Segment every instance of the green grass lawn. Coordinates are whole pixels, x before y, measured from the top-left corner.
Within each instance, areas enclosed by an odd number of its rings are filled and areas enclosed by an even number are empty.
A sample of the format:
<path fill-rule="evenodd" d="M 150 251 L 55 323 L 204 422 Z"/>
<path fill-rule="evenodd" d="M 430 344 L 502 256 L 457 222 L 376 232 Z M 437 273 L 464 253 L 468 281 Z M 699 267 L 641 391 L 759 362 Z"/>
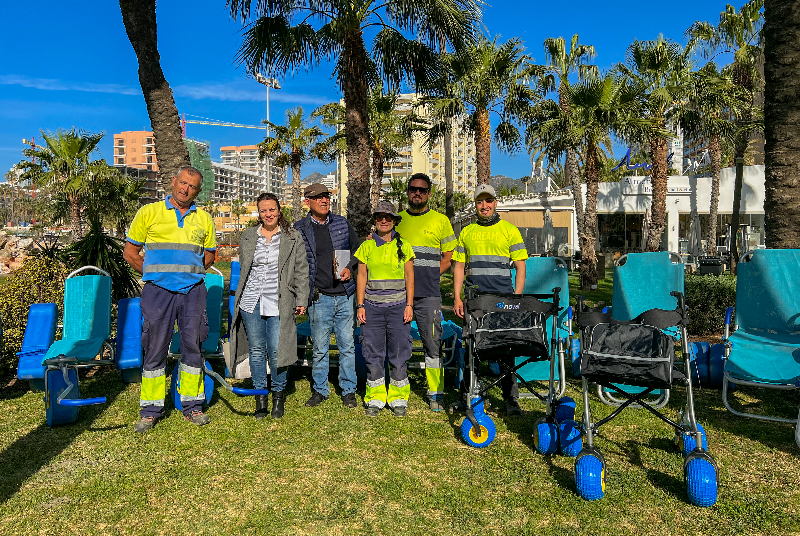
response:
<path fill-rule="evenodd" d="M 309 369 L 292 370 L 285 418 L 258 422 L 252 416 L 254 401 L 219 389 L 208 410 L 212 423 L 198 429 L 169 406 L 167 418 L 143 437 L 132 432 L 138 413 L 139 385 L 125 385 L 114 370 L 105 369 L 81 381 L 82 396 L 108 396 L 108 404 L 83 408 L 75 425 L 47 428 L 41 393 L 30 392 L 23 381 L 0 391 L 0 534 L 160 535 L 187 534 L 319 535 L 404 534 L 515 534 L 547 535 L 580 534 L 787 534 L 800 532 L 800 455 L 791 426 L 737 418 L 724 409 L 718 390 L 696 391 L 696 407 L 720 470 L 719 502 L 706 510 L 689 505 L 682 477 L 682 457 L 672 442 L 672 430 L 648 413 L 630 409 L 602 428 L 596 444 L 607 460 L 606 497 L 589 503 L 575 495 L 572 458 L 537 455 L 531 437 L 535 421 L 544 414 L 542 403 L 523 399 L 524 416 L 510 418 L 491 410 L 498 437 L 486 450 L 467 447 L 460 438 L 461 417 L 429 412 L 424 401 L 424 375 L 413 371 L 409 417 L 399 420 L 386 411 L 373 420 L 364 416 L 362 408 L 346 409 L 337 395 L 314 409 L 302 406 L 311 393 Z M 765 408 L 795 417 L 800 400 L 798 393 L 771 395 L 760 399 L 740 390 L 735 397 L 749 409 Z M 684 403 L 684 389 L 676 389 L 665 412 L 675 418 Z M 610 282 L 586 298 L 610 304 Z M 580 401 L 580 383 L 570 379 L 566 394 Z M 597 417 L 611 413 L 592 396 L 592 409 Z M 490 398 L 495 408 L 503 406 L 497 389 Z M 450 387 L 445 401 L 455 401 L 455 391 Z"/>

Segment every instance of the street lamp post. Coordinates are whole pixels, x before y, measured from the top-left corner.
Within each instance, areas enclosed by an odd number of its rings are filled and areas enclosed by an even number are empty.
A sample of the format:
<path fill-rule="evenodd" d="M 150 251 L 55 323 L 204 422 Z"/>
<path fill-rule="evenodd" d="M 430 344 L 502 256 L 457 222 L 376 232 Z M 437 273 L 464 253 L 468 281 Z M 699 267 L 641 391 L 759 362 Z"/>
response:
<path fill-rule="evenodd" d="M 270 122 L 269 92 L 270 88 L 281 89 L 281 87 L 277 79 L 263 75 L 262 73 L 255 73 L 255 78 L 257 82 L 267 87 L 267 121 Z M 267 163 L 267 179 L 268 183 L 266 187 L 271 188 L 272 179 L 271 158 L 267 156 L 266 165 Z M 268 123 L 267 128 L 267 137 L 270 137 L 270 127 Z"/>

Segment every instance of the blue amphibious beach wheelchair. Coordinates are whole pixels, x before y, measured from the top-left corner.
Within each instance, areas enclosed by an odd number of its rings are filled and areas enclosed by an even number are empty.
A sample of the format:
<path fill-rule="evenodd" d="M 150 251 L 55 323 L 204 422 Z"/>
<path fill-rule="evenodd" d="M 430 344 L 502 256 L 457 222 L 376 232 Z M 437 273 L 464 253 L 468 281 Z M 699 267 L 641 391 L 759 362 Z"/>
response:
<path fill-rule="evenodd" d="M 652 413 L 675 430 L 675 439 L 681 445 L 684 458 L 684 477 L 690 502 L 699 506 L 712 506 L 717 500 L 718 469 L 713 457 L 708 453 L 705 430 L 696 422 L 691 377 L 690 348 L 687 331 L 688 319 L 683 292 L 683 266 L 671 262 L 669 252 L 633 254 L 621 257 L 614 268 L 614 300 L 611 312 L 587 309 L 579 297 L 575 322 L 580 330 L 580 345 L 583 410 L 582 432 L 585 437 L 585 445 L 576 458 L 575 469 L 578 495 L 588 500 L 601 499 L 605 492 L 605 460 L 593 441 L 600 427 L 634 404 Z M 614 394 L 620 402 L 611 414 L 598 421 L 593 420 L 589 402 L 590 382 Z M 686 406 L 677 422 L 657 410 L 676 381 L 686 385 Z M 681 344 L 683 363 L 676 363 L 674 345 Z M 653 402 L 651 394 L 661 391 Z"/>
<path fill-rule="evenodd" d="M 724 372 L 722 396 L 725 406 L 736 415 L 769 421 L 795 424 L 795 440 L 800 447 L 800 411 L 796 419 L 764 415 L 735 410 L 729 398 L 732 384 L 753 387 L 784 390 L 800 390 L 800 293 L 797 289 L 800 275 L 800 250 L 776 250 L 758 249 L 743 256 L 738 266 L 735 315 L 735 321 L 732 327 L 733 310 L 729 307 L 726 313 L 724 340 Z"/>

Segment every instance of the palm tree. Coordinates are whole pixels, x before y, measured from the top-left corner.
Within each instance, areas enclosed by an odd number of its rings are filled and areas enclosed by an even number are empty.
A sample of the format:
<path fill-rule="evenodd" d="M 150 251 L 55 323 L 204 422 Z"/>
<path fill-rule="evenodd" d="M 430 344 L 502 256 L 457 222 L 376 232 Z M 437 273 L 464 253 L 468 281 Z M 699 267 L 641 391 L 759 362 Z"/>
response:
<path fill-rule="evenodd" d="M 25 170 L 21 178 L 31 180 L 41 187 L 52 186 L 67 199 L 70 211 L 71 232 L 74 240 L 82 235 L 82 198 L 91 187 L 91 176 L 100 174 L 118 172 L 115 168 L 108 166 L 104 160 L 90 160 L 92 155 L 105 133 L 92 134 L 73 128 L 69 130 L 59 130 L 55 133 L 41 131 L 45 144 L 34 148 L 27 148 L 22 151 L 23 155 L 32 161 L 24 160 L 17 164 L 18 168 Z"/>
<path fill-rule="evenodd" d="M 528 83 L 543 71 L 526 55 L 520 39 L 514 38 L 498 46 L 496 37 L 492 42 L 483 36 L 477 43 L 468 46 L 461 52 L 442 55 L 447 70 L 441 77 L 423 89 L 431 95 L 421 99 L 421 103 L 428 107 L 429 114 L 436 123 L 430 129 L 427 138 L 428 145 L 432 145 L 452 127 L 452 118 L 466 117 L 466 127 L 473 134 L 476 152 L 477 184 L 489 184 L 490 175 L 492 131 L 489 117 L 494 113 L 500 120 L 494 131 L 494 140 L 500 148 L 513 153 L 520 147 L 522 139 L 515 123 L 533 103 L 539 101 L 539 96 Z"/>
<path fill-rule="evenodd" d="M 302 107 L 286 110 L 286 125 L 276 125 L 266 120 L 262 121 L 276 131 L 274 137 L 268 137 L 259 144 L 259 157 L 263 158 L 267 155 L 275 158 L 275 164 L 282 167 L 291 166 L 292 174 L 292 193 L 293 221 L 299 221 L 302 217 L 301 194 L 301 167 L 303 162 L 313 158 L 311 151 L 320 137 L 324 136 L 324 132 L 316 125 L 311 125 L 303 116 L 303 111 Z"/>
<path fill-rule="evenodd" d="M 800 92 L 800 81 L 797 77 L 800 63 L 796 50 L 796 37 L 800 31 L 800 13 L 794 0 L 765 0 L 764 46 L 766 91 L 765 96 L 765 141 L 766 191 L 764 208 L 765 218 L 766 246 L 770 248 L 800 248 L 800 220 L 797 216 L 800 208 L 798 200 L 798 182 L 800 174 L 800 156 L 797 126 L 800 122 L 800 103 L 796 97 Z"/>
<path fill-rule="evenodd" d="M 726 5 L 726 9 L 720 15 L 719 23 L 715 26 L 707 22 L 696 21 L 687 31 L 688 36 L 703 45 L 702 52 L 707 56 L 711 54 L 733 53 L 734 61 L 730 68 L 734 83 L 742 89 L 741 95 L 748 107 L 741 116 L 739 120 L 741 127 L 734 139 L 734 160 L 736 164 L 736 173 L 732 214 L 733 227 L 732 232 L 733 237 L 738 227 L 743 178 L 743 164 L 753 121 L 758 114 L 754 100 L 755 93 L 763 84 L 759 66 L 763 60 L 761 29 L 764 21 L 761 10 L 764 6 L 764 0 L 750 0 L 737 11 L 731 4 Z M 735 273 L 739 255 L 737 242 L 734 238 L 731 242 L 731 272 Z"/>
<path fill-rule="evenodd" d="M 548 38 L 544 41 L 544 45 L 547 61 L 546 74 L 540 78 L 540 82 L 545 91 L 558 91 L 558 101 L 564 112 L 569 113 L 568 103 L 561 95 L 564 85 L 572 74 L 577 72 L 578 80 L 585 80 L 598 76 L 599 72 L 596 66 L 588 63 L 596 54 L 593 46 L 579 44 L 579 34 L 574 34 L 570 42 L 570 49 L 566 49 L 566 42 L 563 37 L 553 38 Z M 580 172 L 575 148 L 569 147 L 565 152 L 565 163 L 564 168 L 565 182 L 562 186 L 571 185 L 575 204 L 576 214 L 583 215 Z M 578 217 L 577 222 L 578 233 L 582 233 L 583 227 L 582 217 Z"/>
<path fill-rule="evenodd" d="M 397 177 L 397 178 L 392 177 L 390 180 L 390 188 L 384 197 L 394 203 L 398 212 L 402 211 L 405 207 L 405 203 L 407 199 L 407 193 L 406 189 L 407 183 L 405 179 Z"/>
<path fill-rule="evenodd" d="M 359 235 L 366 235 L 370 226 L 369 194 L 370 190 L 368 88 L 381 77 L 392 87 L 398 87 L 405 80 L 415 83 L 424 83 L 437 65 L 436 50 L 443 39 L 456 50 L 472 40 L 480 17 L 478 0 L 426 0 L 420 3 L 410 3 L 405 0 L 333 0 L 325 2 L 302 0 L 255 2 L 251 14 L 251 0 L 227 0 L 232 17 L 248 22 L 252 16 L 255 20 L 246 27 L 238 59 L 250 72 L 261 71 L 282 74 L 303 67 L 313 67 L 325 60 L 333 60 L 346 107 L 345 130 L 347 138 L 346 159 L 349 181 L 348 216 Z M 364 33 L 374 26 L 379 27 L 373 39 L 371 55 L 367 50 Z M 403 32 L 417 36 L 416 40 L 408 39 Z M 308 21 L 320 21 L 316 27 Z"/>
<path fill-rule="evenodd" d="M 231 217 L 235 218 L 236 222 L 236 229 L 238 230 L 240 227 L 240 217 L 248 212 L 245 202 L 240 199 L 234 199 L 230 205 L 230 209 Z"/>
<path fill-rule="evenodd" d="M 581 255 L 580 275 L 582 289 L 588 289 L 597 282 L 597 259 L 594 246 L 597 218 L 596 214 L 598 185 L 601 179 L 600 146 L 611 133 L 622 139 L 634 139 L 652 130 L 654 121 L 642 115 L 645 98 L 644 85 L 628 80 L 617 80 L 613 74 L 608 74 L 601 78 L 590 79 L 573 85 L 566 81 L 562 90 L 568 105 L 568 112 L 557 103 L 549 99 L 534 106 L 526 116 L 526 143 L 529 148 L 545 147 L 552 162 L 569 147 L 585 146 L 585 179 L 587 183 L 586 201 L 584 215 L 584 232 L 579 235 Z"/>
<path fill-rule="evenodd" d="M 666 224 L 666 201 L 668 174 L 668 153 L 667 140 L 671 135 L 666 129 L 666 117 L 669 110 L 676 105 L 688 88 L 687 82 L 692 71 L 692 63 L 688 57 L 694 42 L 689 43 L 686 48 L 677 43 L 665 39 L 660 35 L 655 41 L 636 41 L 628 47 L 626 63 L 618 65 L 617 69 L 624 75 L 647 87 L 647 97 L 644 113 L 654 120 L 653 129 L 634 141 L 646 144 L 649 148 L 651 163 L 652 198 L 650 231 L 645 251 L 658 251 Z"/>
<path fill-rule="evenodd" d="M 155 144 L 155 150 L 165 191 L 170 191 L 171 178 L 176 175 L 179 169 L 190 164 L 188 149 L 183 142 L 180 120 L 171 89 L 165 77 L 160 64 L 160 57 L 157 46 L 156 0 L 119 0 L 122 17 L 129 40 L 137 56 L 139 67 L 139 80 L 151 123 Z"/>
<path fill-rule="evenodd" d="M 381 87 L 371 89 L 368 105 L 369 114 L 370 146 L 372 165 L 372 183 L 370 199 L 373 208 L 380 199 L 385 163 L 399 158 L 401 149 L 412 144 L 414 133 L 427 131 L 428 125 L 416 112 L 402 113 L 397 112 L 398 93 L 394 92 L 384 93 Z M 340 103 L 330 103 L 317 109 L 312 113 L 312 117 L 321 117 L 324 125 L 336 127 L 340 131 L 318 144 L 312 151 L 315 156 L 326 162 L 333 161 L 337 156 L 346 152 L 346 134 L 344 128 L 346 110 Z"/>
<path fill-rule="evenodd" d="M 681 126 L 685 134 L 690 137 L 704 137 L 710 142 L 708 146 L 712 179 L 709 224 L 707 231 L 707 246 L 706 251 L 708 255 L 716 255 L 717 218 L 720 188 L 720 174 L 723 142 L 732 141 L 736 132 L 736 121 L 745 110 L 742 88 L 734 84 L 730 76 L 719 72 L 714 62 L 710 62 L 693 75 L 687 100 L 679 105 L 675 111 L 675 119 Z"/>

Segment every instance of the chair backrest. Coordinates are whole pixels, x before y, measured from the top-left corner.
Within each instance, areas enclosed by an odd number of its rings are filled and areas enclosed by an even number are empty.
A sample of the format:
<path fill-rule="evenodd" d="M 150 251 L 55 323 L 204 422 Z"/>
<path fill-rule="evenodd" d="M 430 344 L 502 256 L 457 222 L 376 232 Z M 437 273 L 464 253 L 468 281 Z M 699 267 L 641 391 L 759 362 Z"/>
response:
<path fill-rule="evenodd" d="M 237 261 L 232 261 L 231 264 L 230 287 L 230 295 L 234 295 L 238 288 L 239 281 L 240 277 L 241 267 L 240 263 Z"/>
<path fill-rule="evenodd" d="M 564 261 L 556 257 L 531 257 L 526 260 L 526 275 L 523 294 L 540 294 L 551 293 L 555 287 L 560 287 L 559 302 L 560 311 L 558 321 L 558 338 L 564 338 L 570 335 L 567 325 L 569 301 L 569 286 L 568 271 Z M 551 327 L 549 321 L 547 325 L 548 337 Z M 516 273 L 512 268 L 512 282 Z"/>
<path fill-rule="evenodd" d="M 766 332 L 795 335 L 800 335 L 800 291 L 797 286 L 800 281 L 800 249 L 758 249 L 753 251 L 750 262 L 740 262 L 738 266 L 736 296 L 736 324 L 742 329 L 749 331 Z"/>
<path fill-rule="evenodd" d="M 223 295 L 224 289 L 224 277 L 220 274 L 212 272 L 207 272 L 205 276 L 205 284 L 207 291 L 207 304 L 206 308 L 209 327 L 209 332 L 219 336 L 222 326 Z"/>
<path fill-rule="evenodd" d="M 677 301 L 670 293 L 674 291 L 684 292 L 684 265 L 680 263 L 672 263 L 669 252 L 656 252 L 654 253 L 632 253 L 625 256 L 624 263 L 615 265 L 613 275 L 612 317 L 617 320 L 625 321 L 634 319 L 643 312 L 654 308 L 667 309 L 676 309 Z"/>
<path fill-rule="evenodd" d="M 68 278 L 65 282 L 63 339 L 80 340 L 99 338 L 106 339 L 110 338 L 111 326 L 111 278 L 104 275 L 81 275 Z"/>

